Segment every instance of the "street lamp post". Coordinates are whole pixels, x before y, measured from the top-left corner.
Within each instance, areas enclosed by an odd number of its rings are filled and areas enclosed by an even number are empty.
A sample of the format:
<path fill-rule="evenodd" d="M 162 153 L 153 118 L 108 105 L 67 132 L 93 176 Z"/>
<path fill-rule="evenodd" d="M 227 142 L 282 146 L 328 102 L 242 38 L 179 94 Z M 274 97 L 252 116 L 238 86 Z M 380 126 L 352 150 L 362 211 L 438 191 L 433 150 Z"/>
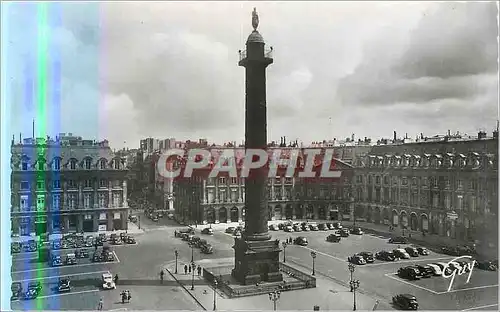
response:
<path fill-rule="evenodd" d="M 286 263 L 286 250 L 287 244 L 284 240 L 282 243 L 283 251 L 283 262 Z"/>
<path fill-rule="evenodd" d="M 141 228 L 140 223 L 140 219 L 141 221 L 140 216 L 139 214 L 138 217 L 138 228 L 140 229 Z"/>
<path fill-rule="evenodd" d="M 195 270 L 195 266 L 196 266 L 194 262 L 194 247 L 195 246 L 191 245 L 192 255 L 191 259 L 192 275 L 192 279 L 191 290 L 194 290 L 194 282 Z"/>
<path fill-rule="evenodd" d="M 216 298 L 217 290 L 218 282 L 215 278 L 214 283 L 214 292 L 213 307 L 213 311 L 216 311 Z"/>
<path fill-rule="evenodd" d="M 276 291 L 269 293 L 269 298 L 272 302 L 273 300 L 273 310 L 276 311 L 277 309 L 277 302 L 280 298 L 280 293 L 279 291 Z"/>
<path fill-rule="evenodd" d="M 357 310 L 356 303 L 356 290 L 359 288 L 360 282 L 359 280 L 354 280 L 353 278 L 353 274 L 355 270 L 355 265 L 351 263 L 348 266 L 350 273 L 350 282 L 349 282 L 351 290 L 353 293 L 353 311 L 355 311 Z"/>
<path fill-rule="evenodd" d="M 175 257 L 175 274 L 178 274 L 178 254 L 179 254 L 177 250 L 174 251 Z"/>
<path fill-rule="evenodd" d="M 315 273 L 315 259 L 317 255 L 316 252 L 312 251 L 311 253 L 312 261 L 312 274 L 314 277 Z"/>

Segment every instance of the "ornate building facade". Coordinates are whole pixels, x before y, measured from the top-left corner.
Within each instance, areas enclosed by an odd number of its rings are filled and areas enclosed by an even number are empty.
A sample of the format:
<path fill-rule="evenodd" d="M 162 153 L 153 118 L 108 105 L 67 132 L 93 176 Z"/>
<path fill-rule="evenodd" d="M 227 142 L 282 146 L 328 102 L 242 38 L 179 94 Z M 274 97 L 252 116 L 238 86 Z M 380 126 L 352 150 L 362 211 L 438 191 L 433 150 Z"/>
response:
<path fill-rule="evenodd" d="M 267 192 L 269 208 L 269 220 L 302 219 L 347 220 L 352 218 L 351 212 L 353 205 L 353 199 L 351 195 L 351 181 L 354 173 L 352 166 L 336 159 L 336 169 L 341 171 L 341 179 L 303 179 L 295 177 L 276 176 L 275 178 L 269 178 Z M 176 219 L 185 223 L 214 223 L 241 222 L 245 220 L 245 179 L 225 176 L 220 176 L 216 178 L 206 178 L 206 173 L 186 179 L 176 179 L 173 186 L 174 204 Z"/>
<path fill-rule="evenodd" d="M 464 240 L 497 241 L 498 233 L 498 138 L 480 138 L 473 140 L 449 140 L 408 144 L 377 146 L 373 147 L 370 153 L 356 163 L 356 173 L 354 178 L 355 216 L 368 222 L 378 223 L 431 234 Z"/>
<path fill-rule="evenodd" d="M 70 135 L 62 134 L 54 140 L 49 138 L 25 139 L 17 144 L 12 143 L 11 152 L 11 230 L 13 235 L 38 235 L 44 233 L 91 232 L 127 229 L 128 209 L 127 199 L 126 160 L 113 153 L 107 141 L 97 142 Z"/>

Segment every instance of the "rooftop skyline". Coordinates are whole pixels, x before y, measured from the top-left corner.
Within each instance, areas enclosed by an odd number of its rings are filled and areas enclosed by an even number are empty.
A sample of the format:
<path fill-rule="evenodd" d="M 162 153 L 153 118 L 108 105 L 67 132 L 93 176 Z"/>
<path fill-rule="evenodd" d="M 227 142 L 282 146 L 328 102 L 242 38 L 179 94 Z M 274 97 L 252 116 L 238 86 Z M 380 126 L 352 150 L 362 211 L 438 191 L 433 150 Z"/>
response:
<path fill-rule="evenodd" d="M 47 58 L 48 76 L 46 121 L 39 121 L 34 87 L 27 93 L 27 85 L 34 84 L 37 65 L 37 21 L 32 20 L 35 4 L 8 4 L 6 16 L 7 34 L 2 40 L 9 43 L 5 51 L 8 58 L 6 96 L 12 117 L 9 127 L 16 138 L 21 131 L 24 137 L 32 134 L 32 119 L 46 124 L 44 135 L 54 136 L 60 132 L 73 132 L 90 139 L 108 139 L 113 148 L 136 147 L 140 139 L 147 137 L 174 137 L 181 140 L 200 136 L 214 142 L 242 141 L 244 135 L 244 71 L 238 67 L 238 50 L 245 50 L 245 41 L 252 30 L 251 12 L 255 6 L 259 13 L 259 32 L 273 49 L 275 62 L 267 71 L 268 141 L 283 136 L 308 142 L 331 138 L 344 139 L 354 133 L 372 138 L 391 137 L 393 129 L 412 138 L 419 134 L 446 134 L 449 129 L 475 136 L 479 129 L 491 134 L 498 118 L 497 9 L 495 3 L 418 3 L 318 2 L 313 5 L 303 2 L 185 3 L 163 2 L 159 3 L 48 3 Z"/>

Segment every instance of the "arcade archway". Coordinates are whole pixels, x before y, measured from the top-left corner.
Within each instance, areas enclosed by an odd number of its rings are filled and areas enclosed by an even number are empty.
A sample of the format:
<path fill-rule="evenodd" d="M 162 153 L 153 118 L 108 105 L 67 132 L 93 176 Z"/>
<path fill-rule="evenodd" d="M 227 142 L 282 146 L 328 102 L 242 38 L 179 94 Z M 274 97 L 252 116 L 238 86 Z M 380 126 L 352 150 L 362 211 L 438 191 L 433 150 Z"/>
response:
<path fill-rule="evenodd" d="M 293 208 L 291 204 L 287 204 L 289 205 L 286 205 L 285 212 L 285 217 L 288 221 L 289 220 L 293 219 Z"/>
<path fill-rule="evenodd" d="M 230 214 L 230 218 L 231 222 L 238 222 L 239 220 L 239 211 L 237 207 L 233 207 L 232 209 L 231 207 Z"/>
<path fill-rule="evenodd" d="M 401 226 L 403 229 L 408 228 L 408 216 L 406 212 L 404 210 L 400 212 L 400 222 Z"/>
<path fill-rule="evenodd" d="M 374 210 L 374 220 L 375 224 L 380 224 L 381 218 L 380 208 L 378 207 L 377 206 Z"/>
<path fill-rule="evenodd" d="M 227 209 L 225 207 L 221 207 L 219 210 L 219 222 L 223 223 L 227 223 L 228 219 L 227 213 Z"/>
<path fill-rule="evenodd" d="M 278 204 L 278 205 L 275 206 L 274 211 L 275 220 L 281 220 L 282 218 L 282 206 Z"/>
<path fill-rule="evenodd" d="M 412 231 L 416 231 L 419 230 L 418 223 L 418 218 L 416 214 L 417 213 L 412 212 L 410 215 L 410 227 Z"/>
<path fill-rule="evenodd" d="M 207 215 L 206 219 L 207 223 L 211 224 L 215 223 L 215 209 L 211 207 L 207 209 Z"/>

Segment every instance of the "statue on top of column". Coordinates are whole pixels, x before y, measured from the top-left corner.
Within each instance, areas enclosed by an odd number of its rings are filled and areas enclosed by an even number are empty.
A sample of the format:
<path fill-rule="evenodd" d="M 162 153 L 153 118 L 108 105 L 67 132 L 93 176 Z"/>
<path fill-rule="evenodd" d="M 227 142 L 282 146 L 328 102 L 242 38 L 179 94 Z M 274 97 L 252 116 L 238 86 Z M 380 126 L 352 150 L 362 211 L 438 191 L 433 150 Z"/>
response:
<path fill-rule="evenodd" d="M 259 23 L 259 19 L 255 6 L 254 9 L 252 13 L 252 25 L 254 29 L 254 31 L 256 31 Z"/>

